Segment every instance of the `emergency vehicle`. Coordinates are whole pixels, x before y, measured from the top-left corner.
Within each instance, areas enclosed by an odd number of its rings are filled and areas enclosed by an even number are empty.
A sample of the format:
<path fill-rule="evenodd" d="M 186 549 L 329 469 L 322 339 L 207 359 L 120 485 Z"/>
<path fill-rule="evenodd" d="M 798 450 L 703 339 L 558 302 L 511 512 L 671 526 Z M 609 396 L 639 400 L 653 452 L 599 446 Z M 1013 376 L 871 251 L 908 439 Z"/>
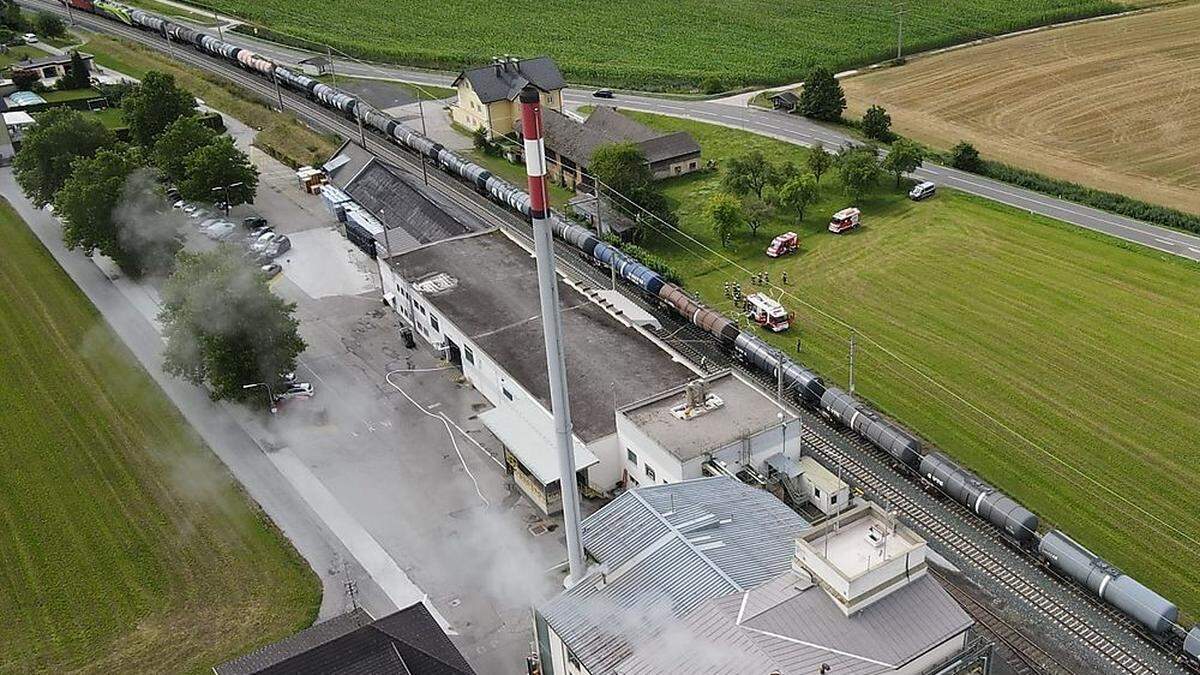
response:
<path fill-rule="evenodd" d="M 745 296 L 745 309 L 747 318 L 773 332 L 782 332 L 788 330 L 792 316 L 779 302 L 762 293 L 753 293 Z"/>
<path fill-rule="evenodd" d="M 796 252 L 799 248 L 799 241 L 797 233 L 793 232 L 786 232 L 775 237 L 765 251 L 767 256 L 774 258 Z"/>
<path fill-rule="evenodd" d="M 834 214 L 829 225 L 828 230 L 833 233 L 838 234 L 848 231 L 859 226 L 860 222 L 861 213 L 858 208 L 851 207 L 842 210 Z"/>

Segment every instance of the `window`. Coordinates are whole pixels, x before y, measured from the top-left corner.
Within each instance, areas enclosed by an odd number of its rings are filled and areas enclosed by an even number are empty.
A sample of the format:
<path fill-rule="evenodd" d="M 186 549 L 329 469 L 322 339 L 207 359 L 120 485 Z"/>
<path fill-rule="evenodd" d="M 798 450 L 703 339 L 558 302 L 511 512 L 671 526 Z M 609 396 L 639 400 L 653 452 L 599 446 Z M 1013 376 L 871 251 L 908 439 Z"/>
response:
<path fill-rule="evenodd" d="M 463 357 L 465 361 L 473 365 L 475 364 L 474 355 L 472 349 L 469 347 L 463 346 Z"/>
<path fill-rule="evenodd" d="M 436 316 L 430 314 L 430 323 L 432 328 L 436 331 L 440 330 L 439 322 Z"/>
<path fill-rule="evenodd" d="M 419 304 L 415 304 L 416 309 L 423 315 L 425 314 L 425 310 L 423 306 Z"/>
<path fill-rule="evenodd" d="M 567 653 L 567 659 L 570 666 L 575 669 L 580 669 L 581 665 L 577 658 L 568 650 Z"/>
<path fill-rule="evenodd" d="M 503 395 L 511 402 L 514 398 L 511 392 L 502 385 L 501 388 Z"/>
<path fill-rule="evenodd" d="M 830 504 L 832 505 L 837 504 L 837 495 L 836 493 L 830 496 Z"/>
<path fill-rule="evenodd" d="M 691 161 L 688 166 L 689 170 L 695 170 L 697 167 L 697 162 L 693 161 Z"/>
<path fill-rule="evenodd" d="M 627 448 L 627 460 L 636 466 L 638 462 L 637 456 L 632 450 Z"/>
<path fill-rule="evenodd" d="M 638 487 L 639 483 L 635 477 L 630 474 L 627 478 L 627 483 L 634 487 Z"/>
<path fill-rule="evenodd" d="M 656 478 L 654 469 L 651 466 L 647 465 L 644 468 L 645 475 L 651 480 L 653 480 Z"/>
<path fill-rule="evenodd" d="M 673 167 L 673 171 L 675 175 L 680 175 L 682 171 L 682 167 L 680 165 L 676 165 Z"/>
<path fill-rule="evenodd" d="M 817 499 L 821 497 L 821 493 L 820 488 L 814 485 L 813 492 L 814 490 L 814 495 Z"/>

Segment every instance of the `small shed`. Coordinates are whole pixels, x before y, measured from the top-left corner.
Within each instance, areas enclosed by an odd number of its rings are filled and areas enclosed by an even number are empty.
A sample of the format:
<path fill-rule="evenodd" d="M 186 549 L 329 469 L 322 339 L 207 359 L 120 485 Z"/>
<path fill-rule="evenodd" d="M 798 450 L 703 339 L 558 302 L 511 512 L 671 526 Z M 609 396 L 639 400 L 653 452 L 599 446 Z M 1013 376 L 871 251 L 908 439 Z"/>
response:
<path fill-rule="evenodd" d="M 794 93 L 790 91 L 783 91 L 772 94 L 769 98 L 774 109 L 780 110 L 784 110 L 788 112 L 794 112 L 799 104 L 799 97 Z"/>
<path fill-rule="evenodd" d="M 314 77 L 320 76 L 329 73 L 332 69 L 332 63 L 330 59 L 325 56 L 315 56 L 298 61 L 298 65 L 301 71 L 307 75 Z"/>

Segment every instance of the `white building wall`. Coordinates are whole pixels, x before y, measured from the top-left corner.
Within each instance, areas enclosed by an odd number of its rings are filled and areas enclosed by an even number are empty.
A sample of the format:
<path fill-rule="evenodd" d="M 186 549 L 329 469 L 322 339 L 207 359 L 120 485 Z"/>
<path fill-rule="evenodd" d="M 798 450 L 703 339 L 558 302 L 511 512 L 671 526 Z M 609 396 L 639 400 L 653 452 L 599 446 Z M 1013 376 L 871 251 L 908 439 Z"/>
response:
<path fill-rule="evenodd" d="M 589 468 L 588 478 L 589 484 L 606 492 L 616 487 L 621 482 L 624 456 L 624 450 L 616 433 L 593 441 L 586 447 L 599 459 L 599 463 Z"/>
<path fill-rule="evenodd" d="M 647 435 L 623 413 L 617 412 L 616 417 L 618 438 L 621 449 L 620 457 L 624 471 L 636 481 L 636 486 L 680 482 L 685 480 L 685 466 L 675 457 Z M 628 457 L 630 450 L 634 453 L 636 459 Z M 654 475 L 647 475 L 647 466 Z M 631 481 L 626 487 L 636 487 Z"/>
<path fill-rule="evenodd" d="M 553 675 L 590 675 L 589 671 L 581 664 L 576 666 L 568 655 L 568 650 L 565 644 L 552 627 L 547 626 L 553 670 Z"/>

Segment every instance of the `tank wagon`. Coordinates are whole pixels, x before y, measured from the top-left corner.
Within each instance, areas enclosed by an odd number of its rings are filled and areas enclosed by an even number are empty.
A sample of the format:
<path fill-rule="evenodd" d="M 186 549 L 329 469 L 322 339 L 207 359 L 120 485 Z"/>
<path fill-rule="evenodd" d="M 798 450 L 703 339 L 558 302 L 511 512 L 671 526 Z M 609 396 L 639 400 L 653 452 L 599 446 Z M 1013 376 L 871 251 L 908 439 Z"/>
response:
<path fill-rule="evenodd" d="M 817 374 L 803 367 L 720 313 L 707 306 L 615 246 L 605 243 L 589 230 L 552 213 L 551 223 L 554 234 L 713 336 L 742 361 L 764 373 L 779 378 L 798 401 L 860 434 L 864 439 L 1017 540 L 1028 545 L 1037 540 L 1038 517 L 940 452 L 924 455 L 921 441 L 847 392 L 826 385 Z M 108 0 L 60 0 L 72 7 L 161 35 L 275 80 L 279 85 L 347 115 L 466 182 L 483 195 L 527 218 L 531 212 L 528 193 L 351 95 L 275 63 L 251 51 L 152 13 Z M 1097 595 L 1159 635 L 1174 625 L 1179 612 L 1168 601 L 1114 568 L 1056 530 L 1042 537 L 1036 550 L 1052 566 L 1093 590 Z M 1200 626 L 1184 636 L 1182 650 L 1189 657 L 1200 663 Z"/>

